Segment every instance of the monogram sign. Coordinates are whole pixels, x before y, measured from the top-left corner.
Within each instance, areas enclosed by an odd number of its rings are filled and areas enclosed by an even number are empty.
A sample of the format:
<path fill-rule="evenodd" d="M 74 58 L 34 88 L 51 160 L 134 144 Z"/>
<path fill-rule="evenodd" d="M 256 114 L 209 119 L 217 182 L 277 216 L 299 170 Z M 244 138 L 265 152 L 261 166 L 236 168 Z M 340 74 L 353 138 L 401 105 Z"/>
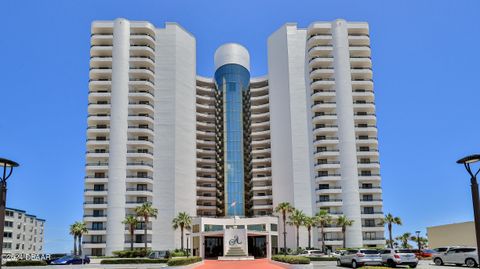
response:
<path fill-rule="evenodd" d="M 240 241 L 238 235 L 234 235 L 232 239 L 229 240 L 229 245 L 232 246 L 236 245 L 240 245 L 243 243 L 241 242 Z"/>

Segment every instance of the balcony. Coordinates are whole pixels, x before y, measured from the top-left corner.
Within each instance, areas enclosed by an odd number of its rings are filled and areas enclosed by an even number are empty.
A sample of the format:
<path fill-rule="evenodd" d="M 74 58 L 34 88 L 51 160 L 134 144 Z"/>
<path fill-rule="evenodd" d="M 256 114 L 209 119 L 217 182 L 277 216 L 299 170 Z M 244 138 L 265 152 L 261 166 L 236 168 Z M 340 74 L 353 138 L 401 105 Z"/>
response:
<path fill-rule="evenodd" d="M 127 175 L 126 180 L 127 183 L 152 183 L 153 181 L 153 177 L 151 176 L 145 176 L 131 175 Z"/>
<path fill-rule="evenodd" d="M 340 169 L 340 162 L 338 161 L 329 161 L 327 162 L 319 162 L 314 165 L 314 169 L 316 170 L 323 169 Z"/>
<path fill-rule="evenodd" d="M 334 157 L 339 156 L 339 150 L 337 149 L 324 149 L 326 150 L 322 150 L 314 152 L 314 156 L 315 158 L 324 157 Z"/>
<path fill-rule="evenodd" d="M 332 186 L 328 188 L 316 188 L 316 193 L 317 195 L 324 194 L 341 194 L 342 192 L 341 187 Z"/>
<path fill-rule="evenodd" d="M 342 200 L 340 199 L 332 199 L 328 200 L 316 200 L 317 206 L 324 207 L 329 207 L 342 206 Z"/>

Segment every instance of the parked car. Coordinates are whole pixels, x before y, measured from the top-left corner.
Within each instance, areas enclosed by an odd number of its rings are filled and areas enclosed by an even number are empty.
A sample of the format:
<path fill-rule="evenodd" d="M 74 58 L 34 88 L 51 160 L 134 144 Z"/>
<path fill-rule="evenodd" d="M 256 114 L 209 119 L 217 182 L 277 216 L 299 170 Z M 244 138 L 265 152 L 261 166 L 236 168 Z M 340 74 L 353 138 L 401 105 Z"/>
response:
<path fill-rule="evenodd" d="M 424 249 L 420 250 L 417 249 L 413 250 L 413 251 L 417 257 L 418 258 L 428 258 L 432 257 L 435 252 L 432 250 L 428 249 Z"/>
<path fill-rule="evenodd" d="M 82 258 L 81 256 L 73 255 L 68 255 L 52 261 L 51 264 L 54 265 L 62 265 L 81 264 L 86 264 L 90 263 L 90 259 L 88 257 Z"/>
<path fill-rule="evenodd" d="M 478 253 L 476 248 L 463 247 L 459 247 L 457 248 L 453 248 L 448 250 L 447 252 L 437 253 L 433 255 L 433 260 L 435 265 L 454 264 L 459 266 L 462 265 L 466 265 L 471 268 L 477 267 L 478 261 Z"/>
<path fill-rule="evenodd" d="M 360 267 L 366 265 L 382 265 L 382 259 L 379 253 L 379 251 L 370 249 L 357 249 L 359 250 L 353 249 L 355 250 L 348 250 L 339 257 L 337 259 L 337 266 L 341 266 L 346 265 L 355 268 Z"/>
<path fill-rule="evenodd" d="M 169 258 L 170 256 L 170 252 L 167 250 L 160 250 L 158 251 L 152 251 L 148 256 L 148 258 L 153 259 Z"/>
<path fill-rule="evenodd" d="M 459 248 L 462 246 L 443 246 L 445 247 L 441 247 L 432 249 L 433 252 L 436 253 L 443 253 L 449 251 L 451 249 L 455 248 Z"/>
<path fill-rule="evenodd" d="M 385 249 L 380 252 L 381 254 L 383 264 L 385 264 L 389 266 L 394 268 L 398 265 L 407 265 L 411 268 L 416 268 L 418 264 L 418 259 L 417 259 L 415 254 L 412 250 L 406 249 Z"/>
<path fill-rule="evenodd" d="M 321 250 L 305 250 L 300 254 L 299 255 L 299 256 L 312 257 L 321 257 L 325 255 Z"/>
<path fill-rule="evenodd" d="M 47 264 L 51 264 L 52 262 L 53 261 L 62 257 L 67 256 L 67 254 L 65 253 L 53 253 L 55 254 L 50 254 L 48 259 L 45 260 Z"/>
<path fill-rule="evenodd" d="M 337 258 L 341 256 L 343 252 L 344 254 L 345 252 L 345 250 L 337 250 L 333 252 L 330 254 L 330 255 Z"/>

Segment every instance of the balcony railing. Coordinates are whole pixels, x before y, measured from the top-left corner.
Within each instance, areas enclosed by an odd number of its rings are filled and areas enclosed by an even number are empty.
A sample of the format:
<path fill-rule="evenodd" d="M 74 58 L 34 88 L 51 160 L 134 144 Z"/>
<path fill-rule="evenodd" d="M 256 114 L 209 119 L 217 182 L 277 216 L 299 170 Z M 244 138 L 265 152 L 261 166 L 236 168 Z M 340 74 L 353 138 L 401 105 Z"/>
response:
<path fill-rule="evenodd" d="M 108 166 L 108 163 L 104 162 L 100 162 L 96 163 L 86 163 L 86 166 Z"/>
<path fill-rule="evenodd" d="M 315 201 L 318 203 L 327 202 L 342 202 L 342 199 L 330 199 L 328 200 L 319 200 Z"/>
<path fill-rule="evenodd" d="M 149 192 L 153 192 L 153 190 L 151 189 L 147 189 L 131 188 L 127 188 L 126 191 L 140 191 Z"/>

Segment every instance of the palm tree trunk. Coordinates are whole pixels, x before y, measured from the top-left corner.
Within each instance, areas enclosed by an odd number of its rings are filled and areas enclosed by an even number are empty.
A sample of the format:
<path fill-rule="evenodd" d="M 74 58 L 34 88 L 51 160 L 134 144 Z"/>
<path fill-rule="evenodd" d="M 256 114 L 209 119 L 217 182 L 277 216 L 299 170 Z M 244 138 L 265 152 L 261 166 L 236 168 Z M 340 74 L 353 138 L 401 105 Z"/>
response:
<path fill-rule="evenodd" d="M 79 233 L 78 244 L 78 250 L 79 256 L 82 256 L 82 241 L 81 243 L 82 239 L 82 235 L 80 234 Z"/>
<path fill-rule="evenodd" d="M 299 226 L 296 226 L 296 243 L 297 243 L 296 245 L 298 251 L 299 248 Z"/>
<path fill-rule="evenodd" d="M 392 231 L 392 225 L 390 222 L 388 225 L 389 234 L 390 244 L 390 248 L 394 249 L 393 248 L 393 244 Z"/>
<path fill-rule="evenodd" d="M 134 245 L 134 228 L 136 228 L 132 225 L 130 228 L 130 250 L 133 251 Z"/>
<path fill-rule="evenodd" d="M 346 229 L 344 228 L 342 228 L 343 240 L 343 247 L 345 250 L 346 246 Z"/>
<path fill-rule="evenodd" d="M 310 250 L 311 246 L 311 227 L 309 227 L 308 230 L 308 247 Z"/>
<path fill-rule="evenodd" d="M 322 252 L 325 253 L 325 240 L 324 227 L 322 223 L 321 228 L 322 244 Z"/>
<path fill-rule="evenodd" d="M 182 225 L 180 225 L 181 231 L 181 249 L 183 252 L 184 248 L 184 244 L 183 246 L 184 240 L 184 226 Z"/>
<path fill-rule="evenodd" d="M 144 224 L 144 249 L 145 253 L 146 253 L 148 249 L 147 240 L 147 229 L 148 217 L 146 216 L 144 216 L 145 223 Z"/>
<path fill-rule="evenodd" d="M 286 235 L 287 234 L 286 229 L 286 214 L 287 213 L 283 212 L 283 230 L 284 246 L 284 256 L 286 256 L 287 252 Z"/>
<path fill-rule="evenodd" d="M 77 235 L 74 235 L 74 247 L 73 251 L 74 253 L 72 254 L 77 255 Z"/>

